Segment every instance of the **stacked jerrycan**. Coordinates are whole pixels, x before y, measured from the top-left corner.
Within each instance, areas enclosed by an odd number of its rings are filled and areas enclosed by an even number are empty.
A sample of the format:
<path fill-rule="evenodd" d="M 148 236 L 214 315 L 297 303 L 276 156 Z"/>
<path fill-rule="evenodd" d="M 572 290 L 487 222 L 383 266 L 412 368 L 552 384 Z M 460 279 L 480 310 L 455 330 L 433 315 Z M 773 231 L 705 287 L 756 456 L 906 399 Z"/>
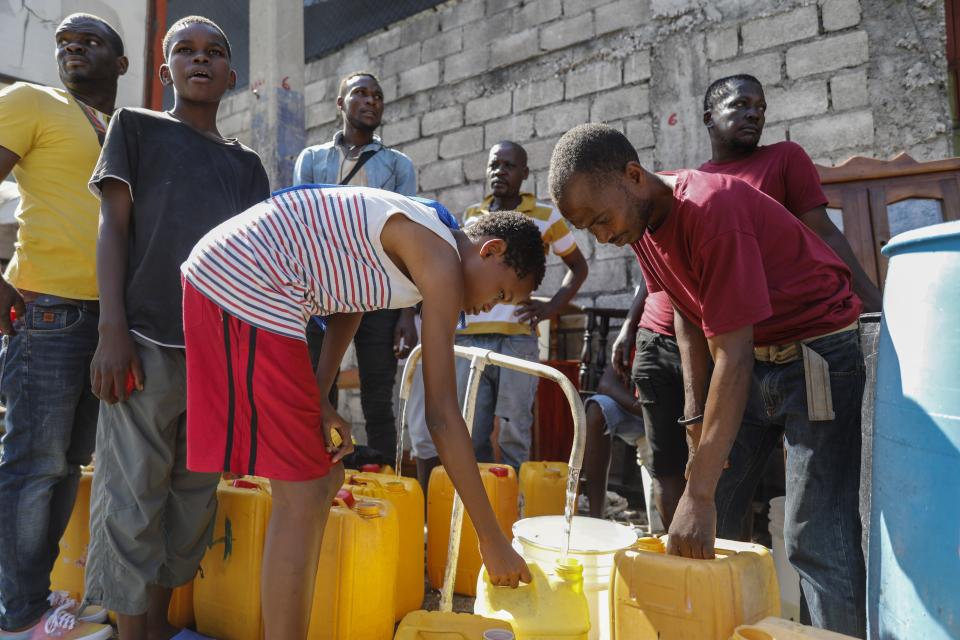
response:
<path fill-rule="evenodd" d="M 397 630 L 394 640 L 486 640 L 484 634 L 492 630 L 510 631 L 511 627 L 508 622 L 466 613 L 443 612 L 418 610 L 406 615 Z"/>
<path fill-rule="evenodd" d="M 527 585 L 521 584 L 517 589 L 509 589 L 493 586 L 484 568 L 478 581 L 475 612 L 486 617 L 501 619 L 509 622 L 518 640 L 539 640 L 554 639 L 587 640 L 591 626 L 588 605 L 583 590 L 583 568 L 576 559 L 557 560 L 555 569 L 549 577 L 538 564 L 529 565 L 533 581 Z"/>
<path fill-rule="evenodd" d="M 738 625 L 755 623 L 769 616 L 779 616 L 780 609 L 778 585 L 772 558 L 768 550 L 760 545 L 717 539 L 715 545 L 716 559 L 701 560 L 665 555 L 665 540 L 658 538 L 641 538 L 633 549 L 617 552 L 611 593 L 613 636 L 614 640 L 728 640 Z"/>
<path fill-rule="evenodd" d="M 956 221 L 917 229 L 895 236 L 882 251 L 889 258 L 877 359 L 872 465 L 870 530 L 867 571 L 868 637 L 895 640 L 943 640 L 960 638 L 960 554 L 958 550 L 960 511 L 960 333 L 957 329 L 957 312 L 960 307 L 960 222 Z"/>
<path fill-rule="evenodd" d="M 409 612 L 420 609 L 424 595 L 424 498 L 420 484 L 416 479 L 393 475 L 387 473 L 362 472 L 350 474 L 344 486 L 358 499 L 369 498 L 390 502 L 397 517 L 399 533 L 398 541 L 399 557 L 395 582 L 395 621 L 399 621 Z"/>
<path fill-rule="evenodd" d="M 773 617 L 769 617 L 750 625 L 742 625 L 736 628 L 729 640 L 855 640 L 850 636 L 832 632 Z"/>
<path fill-rule="evenodd" d="M 59 544 L 59 554 L 50 577 L 52 591 L 67 591 L 78 603 L 82 600 L 84 592 L 85 567 L 89 542 L 89 525 L 90 503 L 93 472 L 92 466 L 82 468 L 76 500 L 70 519 Z"/>
<path fill-rule="evenodd" d="M 381 640 L 393 634 L 395 613 L 395 582 L 397 574 L 399 530 L 396 511 L 390 502 L 368 498 L 356 499 L 349 490 L 341 490 L 337 495 L 325 529 L 315 583 L 311 618 L 307 638 L 311 640 Z"/>
<path fill-rule="evenodd" d="M 520 518 L 526 518 L 545 515 L 563 515 L 566 498 L 566 487 L 569 469 L 567 463 L 559 462 L 532 461 L 523 463 L 520 468 L 519 481 Z"/>
<path fill-rule="evenodd" d="M 441 466 L 432 471 L 429 482 L 427 516 L 428 525 L 427 548 L 427 573 L 432 588 L 441 588 L 449 543 L 449 530 L 455 490 L 445 469 Z M 518 490 L 516 474 L 512 467 L 497 464 L 479 463 L 481 479 L 502 531 L 508 536 L 518 516 Z M 479 551 L 476 530 L 466 513 L 463 523 L 454 592 L 463 595 L 474 596 L 482 562 Z"/>
<path fill-rule="evenodd" d="M 260 581 L 264 542 L 272 504 L 268 480 L 248 477 L 229 481 L 221 481 L 217 491 L 218 503 L 213 538 L 201 562 L 199 575 L 194 582 L 194 606 L 197 630 L 201 633 L 222 640 L 260 640 L 262 635 L 261 596 Z"/>

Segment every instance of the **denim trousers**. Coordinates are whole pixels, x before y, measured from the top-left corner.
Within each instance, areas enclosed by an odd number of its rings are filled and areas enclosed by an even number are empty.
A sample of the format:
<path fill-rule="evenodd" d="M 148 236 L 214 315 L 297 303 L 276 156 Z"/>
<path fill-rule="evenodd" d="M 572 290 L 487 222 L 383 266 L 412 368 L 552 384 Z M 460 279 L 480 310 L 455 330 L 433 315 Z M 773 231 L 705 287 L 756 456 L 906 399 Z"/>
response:
<path fill-rule="evenodd" d="M 718 538 L 742 539 L 746 514 L 770 453 L 783 433 L 786 452 L 786 492 L 784 538 L 788 557 L 800 576 L 802 590 L 812 625 L 861 638 L 865 636 L 865 572 L 858 505 L 860 475 L 861 403 L 865 378 L 865 370 L 857 331 L 853 330 L 815 340 L 807 345 L 829 363 L 834 420 L 812 421 L 808 419 L 803 361 L 780 364 L 755 362 L 750 393 L 742 424 L 729 457 L 729 467 L 721 475 L 716 494 Z"/>
<path fill-rule="evenodd" d="M 3 338 L 0 377 L 0 391 L 7 408 L 0 474 L 0 627 L 10 630 L 36 622 L 49 606 L 50 573 L 59 554 L 59 541 L 69 521 L 77 494 L 81 465 L 89 464 L 94 449 L 99 402 L 90 389 L 89 367 L 98 342 L 98 311 L 89 305 L 73 303 L 45 294 L 26 305 L 26 315 L 15 322 L 16 335 Z"/>

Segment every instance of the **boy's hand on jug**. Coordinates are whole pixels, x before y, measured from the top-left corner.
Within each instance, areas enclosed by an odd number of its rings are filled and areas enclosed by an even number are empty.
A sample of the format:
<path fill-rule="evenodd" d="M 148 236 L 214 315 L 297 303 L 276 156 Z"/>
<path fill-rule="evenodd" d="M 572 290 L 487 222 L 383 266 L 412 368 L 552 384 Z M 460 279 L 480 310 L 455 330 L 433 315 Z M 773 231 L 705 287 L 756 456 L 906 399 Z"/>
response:
<path fill-rule="evenodd" d="M 528 583 L 532 581 L 532 577 L 530 571 L 522 557 L 513 549 L 506 537 L 501 534 L 497 540 L 489 541 L 481 541 L 479 546 L 483 561 L 492 584 L 496 586 L 504 586 L 516 588 L 520 582 Z"/>

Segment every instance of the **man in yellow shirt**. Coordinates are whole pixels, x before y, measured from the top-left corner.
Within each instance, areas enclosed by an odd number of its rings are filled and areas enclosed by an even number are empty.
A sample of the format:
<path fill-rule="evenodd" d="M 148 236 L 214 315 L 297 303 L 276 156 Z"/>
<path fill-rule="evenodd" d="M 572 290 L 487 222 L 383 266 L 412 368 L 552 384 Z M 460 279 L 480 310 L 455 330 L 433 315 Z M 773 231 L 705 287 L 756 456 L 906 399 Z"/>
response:
<path fill-rule="evenodd" d="M 99 203 L 86 187 L 98 158 L 109 115 L 114 109 L 118 79 L 128 68 L 119 34 L 103 19 L 84 13 L 66 17 L 56 30 L 56 58 L 64 90 L 19 82 L 0 92 L 0 179 L 13 172 L 21 197 L 17 212 L 18 232 L 15 253 L 0 285 L 0 330 L 3 334 L 0 377 L 0 391 L 7 408 L 0 472 L 0 626 L 0 640 L 19 638 L 99 639 L 111 637 L 110 626 L 94 623 L 105 619 L 105 611 L 96 606 L 77 612 L 75 602 L 64 594 L 50 592 L 50 574 L 58 557 L 58 544 L 73 510 L 82 466 L 90 462 L 94 446 L 99 403 L 91 391 L 88 367 L 97 345 L 99 308 L 95 269 Z"/>

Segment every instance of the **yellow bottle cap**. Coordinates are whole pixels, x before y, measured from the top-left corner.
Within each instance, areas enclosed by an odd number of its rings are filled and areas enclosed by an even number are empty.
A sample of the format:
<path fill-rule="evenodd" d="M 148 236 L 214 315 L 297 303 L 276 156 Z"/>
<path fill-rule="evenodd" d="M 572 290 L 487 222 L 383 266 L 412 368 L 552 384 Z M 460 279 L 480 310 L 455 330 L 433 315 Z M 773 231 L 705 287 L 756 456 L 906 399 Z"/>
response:
<path fill-rule="evenodd" d="M 405 488 L 402 482 L 396 481 L 391 481 L 386 483 L 386 488 L 388 492 L 395 493 L 405 493 Z"/>
<path fill-rule="evenodd" d="M 635 549 L 656 553 L 665 553 L 666 550 L 661 538 L 652 537 L 642 537 L 638 539 L 634 546 Z"/>
<path fill-rule="evenodd" d="M 379 504 L 369 501 L 362 501 L 357 503 L 356 508 L 358 515 L 365 518 L 373 518 L 381 516 Z"/>

